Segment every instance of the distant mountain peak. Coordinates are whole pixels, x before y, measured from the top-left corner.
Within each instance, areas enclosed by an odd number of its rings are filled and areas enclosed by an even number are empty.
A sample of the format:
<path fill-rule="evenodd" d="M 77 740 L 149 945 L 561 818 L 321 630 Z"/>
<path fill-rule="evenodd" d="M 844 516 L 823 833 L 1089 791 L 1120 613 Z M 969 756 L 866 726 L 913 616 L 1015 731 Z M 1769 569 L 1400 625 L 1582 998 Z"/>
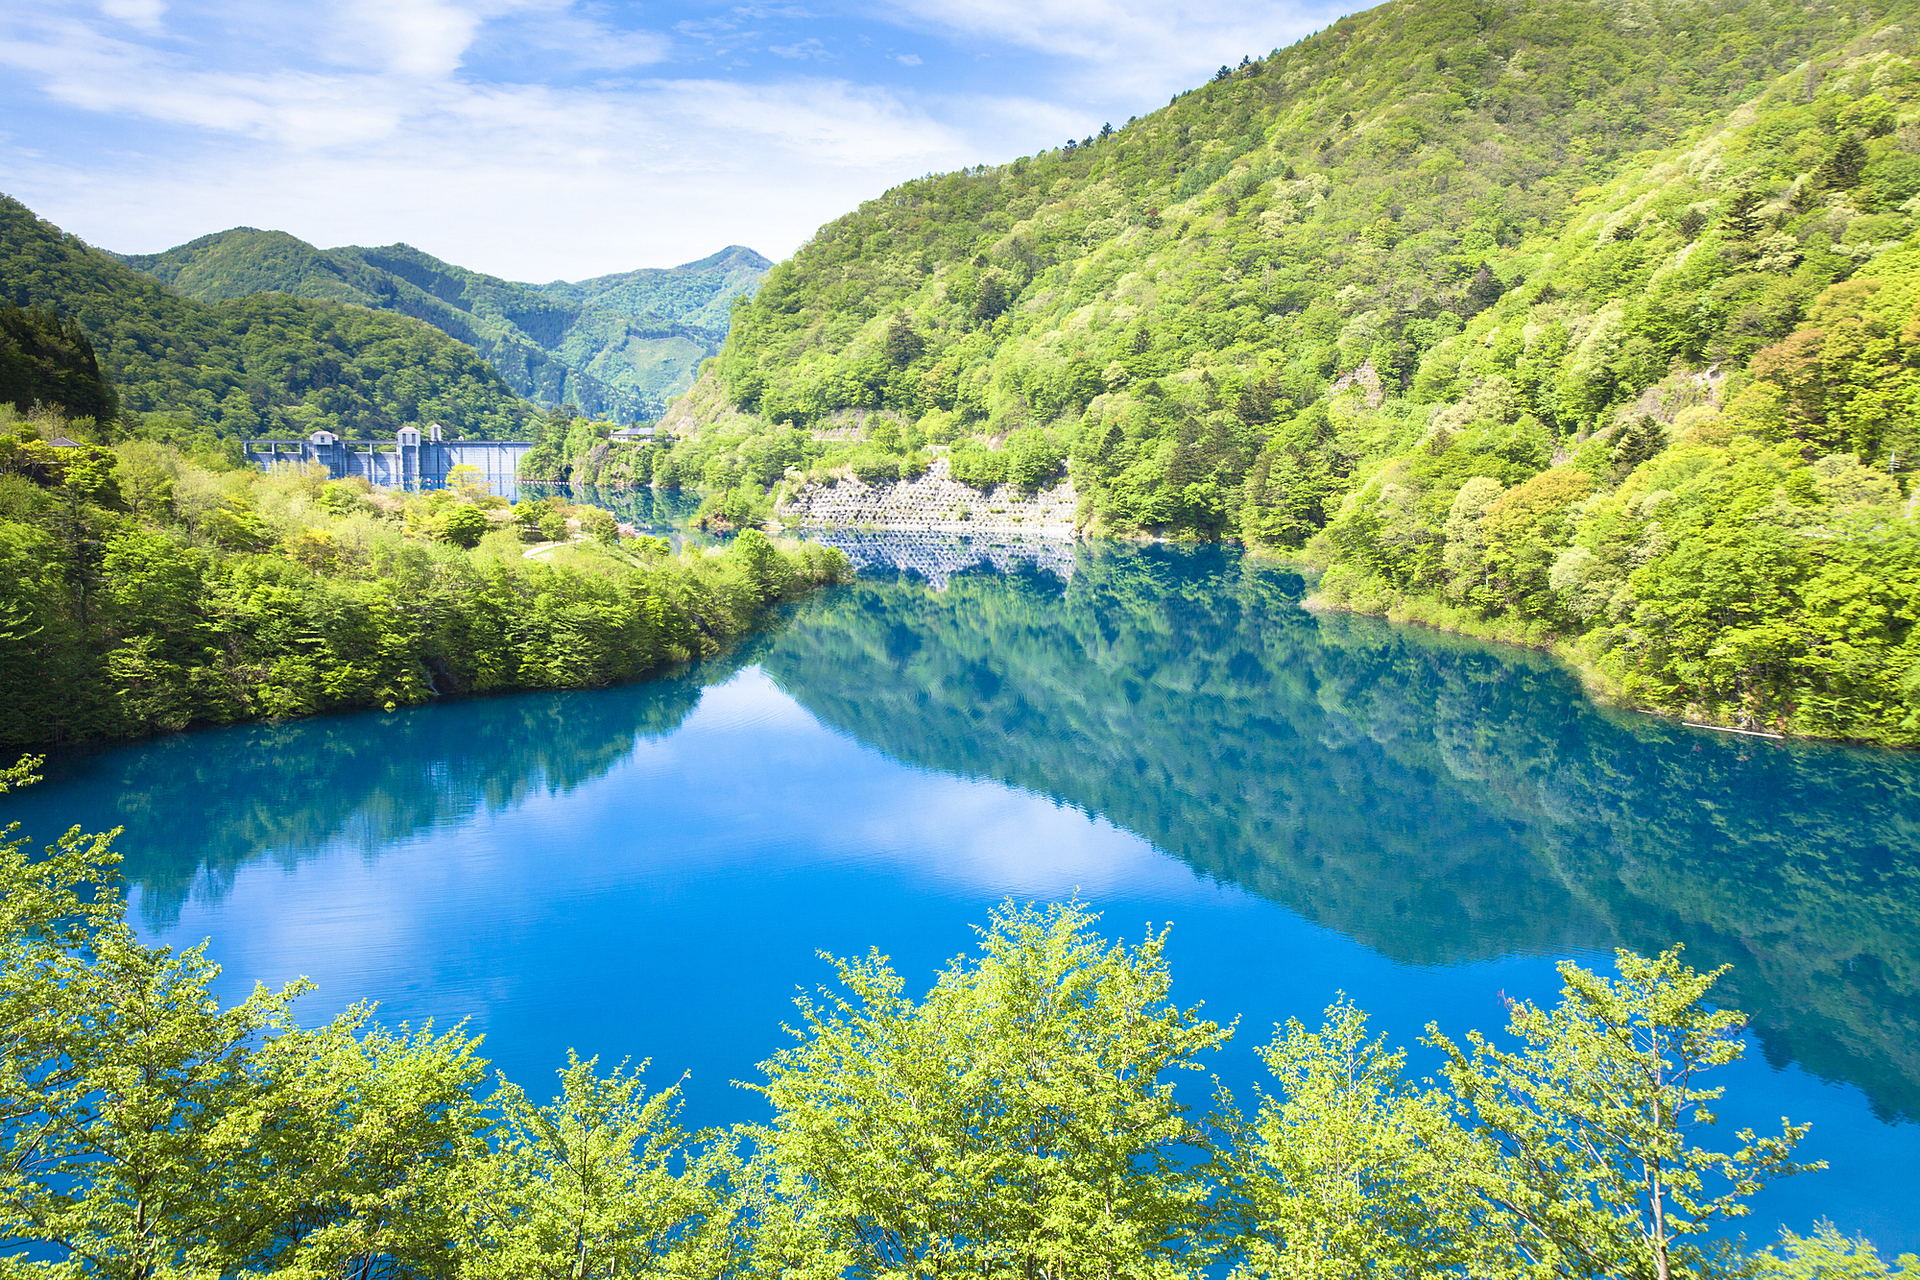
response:
<path fill-rule="evenodd" d="M 646 268 L 577 283 L 525 284 L 466 270 L 405 242 L 321 249 L 284 231 L 235 226 L 152 255 L 112 255 L 196 301 L 227 301 L 267 292 L 346 303 L 421 319 L 480 352 L 519 393 L 543 405 L 573 404 L 592 415 L 629 419 L 655 416 L 689 384 L 700 360 L 717 353 L 727 330 L 733 297 L 754 291 L 772 264 L 752 249 L 736 244 L 675 268 Z"/>

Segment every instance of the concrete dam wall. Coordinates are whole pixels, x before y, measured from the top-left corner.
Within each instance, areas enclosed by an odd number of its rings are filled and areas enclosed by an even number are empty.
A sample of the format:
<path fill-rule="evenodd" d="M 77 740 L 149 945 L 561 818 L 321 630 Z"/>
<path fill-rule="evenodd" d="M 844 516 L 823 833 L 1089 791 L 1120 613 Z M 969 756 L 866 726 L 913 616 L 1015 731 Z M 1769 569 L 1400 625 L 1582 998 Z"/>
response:
<path fill-rule="evenodd" d="M 380 487 L 409 490 L 444 488 L 452 468 L 463 465 L 478 468 L 491 492 L 503 495 L 511 493 L 519 461 L 534 445 L 527 441 L 446 441 L 439 438 L 440 430 L 436 425 L 425 438 L 417 428 L 402 428 L 395 443 L 346 441 L 329 431 L 318 431 L 303 440 L 250 440 L 244 443 L 248 460 L 266 471 L 281 464 L 320 463 L 336 480 L 359 476 Z"/>

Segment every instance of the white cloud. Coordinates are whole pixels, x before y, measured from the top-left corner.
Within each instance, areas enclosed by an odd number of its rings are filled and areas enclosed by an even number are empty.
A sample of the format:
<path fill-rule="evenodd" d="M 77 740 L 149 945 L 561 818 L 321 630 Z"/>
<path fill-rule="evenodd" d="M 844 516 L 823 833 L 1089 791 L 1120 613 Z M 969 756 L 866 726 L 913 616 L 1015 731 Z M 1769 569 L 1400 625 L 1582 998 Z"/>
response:
<path fill-rule="evenodd" d="M 1174 89 L 1191 87 L 1220 64 L 1285 45 L 1351 8 L 1330 6 L 1323 0 L 1260 0 L 1245 4 L 1221 4 L 1214 0 L 874 0 L 877 11 L 900 26 L 1013 46 L 1073 60 L 1083 65 L 1082 75 L 1063 87 L 1076 96 L 1104 99 L 1112 110 L 1137 95 L 1151 99 Z"/>
<path fill-rule="evenodd" d="M 149 32 L 158 32 L 161 28 L 161 20 L 165 13 L 166 6 L 163 0 L 102 0 L 101 10 L 107 16 Z"/>
<path fill-rule="evenodd" d="M 278 227 L 322 244 L 406 240 L 464 265 L 520 279 L 574 278 L 695 258 L 731 242 L 782 257 L 822 223 L 909 177 L 971 163 L 1002 161 L 1151 106 L 1170 76 L 1183 88 L 1203 73 L 1167 68 L 1166 49 L 1188 47 L 1202 63 L 1285 37 L 1290 12 L 1273 5 L 1226 13 L 1181 0 L 1169 7 L 1109 0 L 1084 8 L 1057 0 L 932 0 L 897 21 L 922 31 L 960 32 L 965 48 L 1049 50 L 1057 65 L 1021 78 L 1039 93 L 945 91 L 931 70 L 909 90 L 798 71 L 839 49 L 866 47 L 872 37 L 791 8 L 741 6 L 719 11 L 648 12 L 666 32 L 617 28 L 621 12 L 592 0 L 324 0 L 295 6 L 228 0 L 100 0 L 103 10 L 76 9 L 68 0 L 10 0 L 0 7 L 0 111 L 16 144 L 0 152 L 0 186 L 87 240 L 125 251 L 154 251 L 236 223 Z M 741 60 L 770 47 L 788 61 L 737 71 Z M 892 55 L 900 66 L 925 65 L 918 54 Z"/>
<path fill-rule="evenodd" d="M 726 243 L 744 243 L 781 257 L 820 224 L 910 175 L 977 161 L 994 153 L 979 141 L 887 91 L 810 77 L 756 87 L 717 80 L 660 80 L 617 90 L 442 83 L 415 88 L 376 78 L 177 76 L 132 64 L 133 75 L 107 78 L 87 96 L 93 105 L 235 134 L 218 164 L 173 164 L 84 175 L 20 153 L 0 163 L 0 180 L 39 212 L 94 242 L 124 251 L 154 251 L 231 224 L 278 227 L 323 245 L 407 240 L 454 262 L 517 279 L 580 278 L 632 266 L 687 261 Z"/>
<path fill-rule="evenodd" d="M 823 42 L 815 38 L 809 38 L 784 46 L 770 46 L 768 51 L 783 58 L 801 60 L 812 58 L 825 58 L 831 56 Z"/>

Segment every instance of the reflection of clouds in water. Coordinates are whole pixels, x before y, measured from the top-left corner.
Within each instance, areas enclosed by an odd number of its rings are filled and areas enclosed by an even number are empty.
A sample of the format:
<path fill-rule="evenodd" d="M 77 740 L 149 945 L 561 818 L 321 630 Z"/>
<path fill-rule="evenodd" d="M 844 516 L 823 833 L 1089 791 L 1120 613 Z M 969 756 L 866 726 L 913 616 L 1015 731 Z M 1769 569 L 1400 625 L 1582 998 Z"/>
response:
<path fill-rule="evenodd" d="M 448 809 L 445 819 L 366 858 L 351 830 L 298 863 L 266 858 L 228 872 L 218 894 L 196 894 L 159 938 L 178 945 L 216 934 L 219 954 L 238 970 L 277 984 L 304 973 L 320 982 L 326 1006 L 379 981 L 407 992 L 431 993 L 449 1017 L 476 1014 L 513 997 L 522 975 L 497 969 L 467 970 L 470 954 L 500 946 L 611 898 L 626 902 L 628 926 L 640 929 L 697 884 L 825 870 L 898 881 L 979 900 L 1126 895 L 1167 902 L 1219 897 L 1220 890 L 1128 831 L 1025 790 L 903 766 L 826 728 L 755 667 L 709 689 L 676 734 L 640 740 L 605 776 L 562 793 L 538 788 L 505 810 Z"/>
<path fill-rule="evenodd" d="M 854 863 L 942 882 L 989 896 L 1063 893 L 1121 886 L 1163 894 L 1192 890 L 1197 877 L 1133 834 L 1049 798 L 992 781 L 970 780 L 901 765 L 819 722 L 756 666 L 710 688 L 677 735 L 638 744 L 631 760 L 615 768 L 606 786 L 582 790 L 568 801 L 587 810 L 539 816 L 539 825 L 597 826 L 604 816 L 630 810 L 639 829 L 662 804 L 697 810 L 699 818 L 671 844 L 647 842 L 646 861 L 657 871 Z"/>
<path fill-rule="evenodd" d="M 995 783 L 962 781 L 921 773 L 919 785 L 902 794 L 897 805 L 863 812 L 860 830 L 871 839 L 875 857 L 989 895 L 1063 897 L 1077 891 L 1093 894 L 1119 890 L 1159 895 L 1192 894 L 1199 882 L 1195 873 L 1158 852 L 1140 838 L 1072 808 Z M 927 861 L 924 850 L 942 848 L 939 861 Z"/>

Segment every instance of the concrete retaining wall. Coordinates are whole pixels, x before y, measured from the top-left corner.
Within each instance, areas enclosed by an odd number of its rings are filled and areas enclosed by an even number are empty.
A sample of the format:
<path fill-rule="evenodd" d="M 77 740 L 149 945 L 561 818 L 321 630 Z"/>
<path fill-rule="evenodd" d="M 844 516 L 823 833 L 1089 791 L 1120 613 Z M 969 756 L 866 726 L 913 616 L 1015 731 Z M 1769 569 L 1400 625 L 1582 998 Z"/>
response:
<path fill-rule="evenodd" d="M 985 494 L 950 478 L 948 459 L 937 456 L 926 474 L 915 480 L 873 484 L 845 478 L 833 484 L 806 484 L 775 508 L 778 520 L 798 526 L 871 528 L 880 531 L 920 531 L 966 534 L 1011 533 L 1058 539 L 1075 537 L 1074 516 L 1077 497 L 1070 479 L 1030 497 L 1002 484 Z"/>

